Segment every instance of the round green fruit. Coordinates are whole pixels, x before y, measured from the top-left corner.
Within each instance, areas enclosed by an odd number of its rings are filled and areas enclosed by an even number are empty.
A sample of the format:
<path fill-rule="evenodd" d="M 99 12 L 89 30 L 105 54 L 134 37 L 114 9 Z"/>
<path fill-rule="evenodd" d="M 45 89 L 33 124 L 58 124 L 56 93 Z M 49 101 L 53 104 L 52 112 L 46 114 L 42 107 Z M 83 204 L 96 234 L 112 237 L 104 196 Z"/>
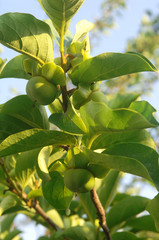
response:
<path fill-rule="evenodd" d="M 88 170 L 92 173 L 94 177 L 99 178 L 100 178 L 100 179 L 105 177 L 109 170 L 110 169 L 103 168 L 102 166 L 91 164 L 89 164 L 87 168 L 88 168 Z"/>
<path fill-rule="evenodd" d="M 86 169 L 67 169 L 64 175 L 64 182 L 66 187 L 73 192 L 85 193 L 86 192 L 91 191 L 95 184 L 95 179 L 91 172 Z"/>
<path fill-rule="evenodd" d="M 32 77 L 28 82 L 26 88 L 27 95 L 34 101 L 36 101 L 41 105 L 47 105 L 52 103 L 56 97 L 57 93 L 57 89 L 56 86 L 49 82 L 44 78 L 40 76 L 34 76 L 36 77 Z"/>

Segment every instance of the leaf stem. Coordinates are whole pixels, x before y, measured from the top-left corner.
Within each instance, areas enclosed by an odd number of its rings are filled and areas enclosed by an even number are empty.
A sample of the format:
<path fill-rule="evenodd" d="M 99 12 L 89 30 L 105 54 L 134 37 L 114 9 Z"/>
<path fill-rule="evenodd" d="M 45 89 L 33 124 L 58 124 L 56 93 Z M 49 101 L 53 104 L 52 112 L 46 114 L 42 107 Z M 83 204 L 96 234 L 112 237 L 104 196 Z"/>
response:
<path fill-rule="evenodd" d="M 113 238 L 111 238 L 109 230 L 106 222 L 105 211 L 100 201 L 96 191 L 95 186 L 90 192 L 90 196 L 93 203 L 97 211 L 97 214 L 99 219 L 99 223 L 104 232 L 105 236 L 107 240 L 111 240 Z"/>

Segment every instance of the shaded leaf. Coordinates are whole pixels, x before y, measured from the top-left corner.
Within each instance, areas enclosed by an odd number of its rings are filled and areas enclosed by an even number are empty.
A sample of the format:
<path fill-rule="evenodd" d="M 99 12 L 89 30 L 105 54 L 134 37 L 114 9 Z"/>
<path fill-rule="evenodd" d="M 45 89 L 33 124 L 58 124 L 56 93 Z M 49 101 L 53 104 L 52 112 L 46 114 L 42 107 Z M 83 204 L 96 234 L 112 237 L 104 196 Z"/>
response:
<path fill-rule="evenodd" d="M 122 132 L 129 132 L 130 130 L 129 136 L 134 135 L 134 134 L 130 132 L 133 130 L 138 130 L 146 128 L 155 127 L 157 127 L 159 123 L 156 121 L 152 115 L 152 111 L 153 110 L 148 107 L 146 108 L 144 113 L 142 114 L 134 110 L 125 108 L 113 109 L 113 110 L 109 108 L 105 103 L 91 101 L 86 104 L 80 108 L 80 115 L 88 130 L 88 134 L 85 136 L 83 140 L 88 147 L 89 145 L 89 149 L 93 143 L 96 139 L 98 137 L 102 134 L 104 133 L 108 134 L 108 139 L 109 137 L 111 141 L 114 141 L 112 137 L 114 133 L 114 139 L 118 139 L 120 134 L 123 139 L 127 137 L 125 133 L 122 137 Z M 148 137 L 151 145 L 153 141 L 152 141 L 150 137 L 146 136 L 145 136 L 139 133 L 139 135 L 141 135 L 146 139 L 141 141 L 149 142 Z M 138 104 L 143 105 L 143 101 Z M 149 106 L 148 102 L 146 105 Z M 138 137 L 137 136 L 135 137 L 139 138 L 142 136 Z"/>
<path fill-rule="evenodd" d="M 73 84 L 78 85 L 78 83 L 90 83 L 103 80 L 106 80 L 128 74 L 146 71 L 158 71 L 146 58 L 141 55 L 134 53 L 136 54 L 130 53 L 104 53 L 89 59 L 79 65 L 71 72 L 70 77 L 73 83 Z"/>
<path fill-rule="evenodd" d="M 153 113 L 156 112 L 156 109 L 154 108 L 153 107 L 151 104 L 145 101 L 136 101 L 132 103 L 131 104 L 129 108 L 136 111 L 146 118 L 148 121 L 152 123 L 152 124 L 157 126 L 158 124 L 158 123 L 154 117 L 153 118 Z"/>
<path fill-rule="evenodd" d="M 1 43 L 7 47 L 11 48 L 14 50 L 27 55 L 42 64 L 45 62 L 49 62 L 53 60 L 53 45 L 51 36 L 51 32 L 49 26 L 45 23 L 37 19 L 33 16 L 29 14 L 21 13 L 7 13 L 0 16 L 0 43 Z"/>
<path fill-rule="evenodd" d="M 151 215 L 147 215 L 143 216 L 131 219 L 126 222 L 126 226 L 131 227 L 132 230 L 135 231 L 147 231 L 156 232 L 156 230 L 155 225 L 153 219 Z"/>
<path fill-rule="evenodd" d="M 127 157 L 131 159 L 134 159 L 142 164 L 142 166 L 140 169 L 136 169 L 137 173 L 138 172 L 141 170 L 141 173 L 144 168 L 148 171 L 148 173 L 151 178 L 157 189 L 159 189 L 159 174 L 158 157 L 158 153 L 153 149 L 141 144 L 135 143 L 120 143 L 122 144 L 117 144 L 109 148 L 102 153 L 104 153 L 116 156 L 121 156 Z"/>
<path fill-rule="evenodd" d="M 42 188 L 43 194 L 45 198 L 54 208 L 59 209 L 67 209 L 73 197 L 73 195 L 75 194 L 65 187 L 63 177 L 57 172 L 51 172 L 51 180 L 49 181 L 42 181 Z"/>
<path fill-rule="evenodd" d="M 85 0 L 59 0 L 58 2 L 55 0 L 38 0 L 40 4 L 46 13 L 52 21 L 59 35 L 64 35 L 68 28 L 69 27 L 71 18 L 72 18 L 81 6 L 84 1 Z"/>
<path fill-rule="evenodd" d="M 120 201 L 115 205 L 111 208 L 107 214 L 107 223 L 109 228 L 111 228 L 117 225 L 122 223 L 132 217 L 144 211 L 149 201 L 149 199 L 143 197 L 137 196 L 129 196 Z"/>
<path fill-rule="evenodd" d="M 18 179 L 18 181 L 24 191 L 24 189 L 29 183 L 31 183 L 32 178 L 35 171 L 35 164 L 38 156 L 39 150 L 40 149 L 35 149 L 30 151 L 22 152 L 16 159 L 16 165 L 15 170 L 16 176 Z"/>
<path fill-rule="evenodd" d="M 4 240 L 14 240 L 17 235 L 21 233 L 21 231 L 17 229 L 14 230 L 8 233 Z"/>
<path fill-rule="evenodd" d="M 1 142 L 10 135 L 25 130 L 32 128 L 31 126 L 16 118 L 8 115 L 9 114 L 4 114 L 0 113 L 0 142 Z"/>
<path fill-rule="evenodd" d="M 4 197 L 0 204 L 0 216 L 7 210 L 12 207 L 16 205 L 17 203 L 17 198 L 15 196 L 11 195 L 6 195 L 8 196 Z"/>
<path fill-rule="evenodd" d="M 84 240 L 94 240 L 96 239 L 96 235 L 95 230 L 92 225 L 89 226 L 85 225 L 83 226 L 77 226 L 66 229 L 62 234 L 62 236 L 69 239 Z"/>
<path fill-rule="evenodd" d="M 134 234 L 130 232 L 119 232 L 112 234 L 112 240 L 144 240 L 140 238 L 139 238 Z"/>
<path fill-rule="evenodd" d="M 60 47 L 60 37 L 53 24 L 51 20 L 52 19 L 48 19 L 44 21 L 50 26 L 50 27 L 52 34 L 53 38 L 58 46 Z M 72 34 L 70 30 L 68 29 L 65 34 L 64 39 L 64 47 L 66 50 L 69 46 L 71 42 L 73 37 L 72 38 Z M 55 63 L 57 64 L 56 61 Z M 61 61 L 61 58 L 60 59 Z"/>
<path fill-rule="evenodd" d="M 155 223 L 156 228 L 159 233 L 159 214 L 158 216 L 159 210 L 159 193 L 156 197 L 151 200 L 150 201 L 147 206 L 146 210 L 150 213 Z"/>
<path fill-rule="evenodd" d="M 86 153 L 90 160 L 89 164 L 97 166 L 100 166 L 106 169 L 114 169 L 125 172 L 140 176 L 149 180 L 149 181 L 153 181 L 153 182 L 158 190 L 159 188 L 159 175 L 158 160 L 158 156 L 157 152 L 147 146 L 135 143 L 124 143 L 122 144 L 118 144 L 113 146 L 107 150 L 102 153 L 98 153 L 91 151 L 93 150 L 83 149 Z"/>
<path fill-rule="evenodd" d="M 5 64 L 2 70 L 1 72 L 0 70 L 0 78 L 18 78 L 25 79 L 29 80 L 31 77 L 30 75 L 25 72 L 24 68 L 23 61 L 28 58 L 27 56 L 23 55 L 19 55 L 15 57 Z"/>
<path fill-rule="evenodd" d="M 15 213 L 7 215 L 6 215 L 1 222 L 1 232 L 5 232 L 5 231 L 9 230 L 13 222 L 16 215 Z"/>
<path fill-rule="evenodd" d="M 86 132 L 87 131 L 86 127 L 84 123 L 80 117 L 77 113 L 70 101 L 67 109 L 68 110 L 64 113 L 56 113 L 52 114 L 49 118 L 49 121 L 54 124 L 59 128 L 64 131 L 69 132 L 73 134 L 82 134 Z"/>
<path fill-rule="evenodd" d="M 119 172 L 115 170 L 110 170 L 106 176 L 106 177 L 102 179 L 101 183 L 97 191 L 99 198 L 105 210 L 106 209 L 110 206 L 110 205 L 114 198 L 117 191 L 117 187 L 119 183 L 120 177 L 121 177 L 120 172 Z"/>
<path fill-rule="evenodd" d="M 77 142 L 76 141 L 75 137 L 69 134 L 57 131 L 51 130 L 30 129 L 31 130 L 27 130 L 11 135 L 4 140 L 0 145 L 0 157 L 20 152 L 22 152 L 38 148 L 50 145 L 58 145 L 62 144 L 67 145 L 75 144 Z"/>
<path fill-rule="evenodd" d="M 45 109 L 44 106 L 38 105 L 39 104 L 34 104 L 32 100 L 26 95 L 20 95 L 11 99 L 4 104 L 1 110 L 2 115 L 3 113 L 13 117 L 35 128 L 42 128 L 47 129 L 49 128 L 49 124 L 47 114 Z"/>
<path fill-rule="evenodd" d="M 123 143 L 134 142 L 142 144 L 154 149 L 155 150 L 156 150 L 156 146 L 150 134 L 145 130 L 135 130 L 133 131 L 129 130 L 131 131 L 119 132 L 110 131 L 99 134 L 94 140 L 91 146 L 91 148 L 92 150 L 97 149 L 104 149 L 114 144 Z"/>
<path fill-rule="evenodd" d="M 108 107 L 112 108 L 110 109 L 123 108 L 128 108 L 130 104 L 136 100 L 139 96 L 139 94 L 138 94 L 134 92 L 135 93 L 131 92 L 133 93 L 118 93 L 112 96 L 112 98 L 110 98 L 107 102 Z"/>

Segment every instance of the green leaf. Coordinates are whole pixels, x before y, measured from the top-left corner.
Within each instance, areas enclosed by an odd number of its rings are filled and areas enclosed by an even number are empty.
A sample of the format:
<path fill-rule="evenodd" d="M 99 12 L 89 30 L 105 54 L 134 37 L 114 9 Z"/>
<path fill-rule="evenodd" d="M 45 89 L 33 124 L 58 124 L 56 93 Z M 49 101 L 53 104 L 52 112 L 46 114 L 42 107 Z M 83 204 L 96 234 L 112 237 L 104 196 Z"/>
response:
<path fill-rule="evenodd" d="M 55 99 L 48 107 L 51 113 L 63 113 L 63 110 L 62 105 L 59 100 L 60 99 Z"/>
<path fill-rule="evenodd" d="M 16 229 L 8 233 L 6 237 L 5 236 L 4 240 L 12 240 L 16 239 L 16 236 L 21 233 L 22 233 L 20 230 Z M 18 240 L 18 239 L 17 238 L 17 240 Z"/>
<path fill-rule="evenodd" d="M 136 235 L 130 232 L 119 232 L 112 234 L 112 240 L 143 240 L 140 238 L 136 237 Z"/>
<path fill-rule="evenodd" d="M 117 187 L 119 183 L 120 177 L 121 177 L 120 172 L 112 169 L 112 170 L 109 171 L 105 178 L 103 178 L 99 187 L 97 191 L 99 198 L 105 210 L 106 209 L 110 206 L 110 205 L 114 198 L 117 191 Z"/>
<path fill-rule="evenodd" d="M 85 225 L 83 226 L 79 226 L 71 227 L 65 230 L 62 234 L 63 237 L 67 239 L 86 240 L 95 240 L 96 238 L 96 233 L 94 227 L 92 225 L 88 226 L 90 225 Z"/>
<path fill-rule="evenodd" d="M 3 213 L 4 212 L 8 209 L 16 205 L 17 203 L 17 198 L 15 196 L 11 195 L 6 195 L 8 196 L 4 197 L 0 204 L 0 217 Z"/>
<path fill-rule="evenodd" d="M 95 25 L 92 23 L 86 20 L 83 20 L 79 21 L 76 25 L 75 30 L 75 34 L 73 38 L 72 43 L 80 40 L 87 35 L 88 32 L 93 29 Z"/>
<path fill-rule="evenodd" d="M 138 163 L 142 164 L 142 167 L 135 170 L 138 172 L 139 172 L 145 169 L 148 173 L 150 177 L 158 190 L 159 188 L 159 172 L 158 157 L 158 153 L 153 149 L 141 144 L 135 143 L 120 143 L 122 144 L 117 144 L 109 148 L 102 153 L 104 153 L 109 154 L 115 156 L 121 156 L 128 157 L 128 158 L 136 160 Z M 143 175 L 138 175 L 141 176 Z"/>
<path fill-rule="evenodd" d="M 45 62 L 49 62 L 53 60 L 53 44 L 51 36 L 51 31 L 48 25 L 45 23 L 37 19 L 33 16 L 29 14 L 21 13 L 7 13 L 5 14 L 0 16 L 0 43 L 1 43 L 7 47 L 12 48 L 12 49 L 21 53 L 27 55 L 42 64 Z"/>
<path fill-rule="evenodd" d="M 88 130 L 88 134 L 85 136 L 85 140 L 86 144 L 90 146 L 97 137 L 104 132 L 111 134 L 119 135 L 117 134 L 119 133 L 130 131 L 159 126 L 158 125 L 159 123 L 153 118 L 152 113 L 152 109 L 148 108 L 146 108 L 144 113 L 140 113 L 132 109 L 121 108 L 112 110 L 105 103 L 91 101 L 86 104 L 80 108 L 80 115 Z M 149 106 L 148 102 L 146 106 Z M 142 101 L 140 104 L 142 105 Z M 117 138 L 119 137 L 114 137 Z"/>
<path fill-rule="evenodd" d="M 38 0 L 40 4 L 46 13 L 52 21 L 54 26 L 59 34 L 60 35 L 64 35 L 68 28 L 69 27 L 71 18 L 72 18 L 81 6 L 84 1 L 85 0 L 59 0 L 58 2 L 55 0 Z"/>
<path fill-rule="evenodd" d="M 64 228 L 64 224 L 60 215 L 55 209 L 50 209 L 52 210 L 47 211 L 47 213 L 46 213 L 49 218 L 53 220 L 51 221 L 55 221 L 56 218 L 56 225 L 61 228 Z"/>
<path fill-rule="evenodd" d="M 89 101 L 89 98 L 92 93 L 91 89 L 90 88 L 90 84 L 79 84 L 78 89 L 74 91 L 74 92 L 72 96 L 72 101 L 75 108 L 78 109 L 83 105 Z"/>
<path fill-rule="evenodd" d="M 20 153 L 18 156 L 16 160 L 16 166 L 15 168 L 16 176 L 18 179 L 18 181 L 22 188 L 24 191 L 24 189 L 29 183 L 33 183 L 31 181 L 34 173 L 35 171 L 35 164 L 38 156 L 39 150 L 40 149 L 36 149 L 28 151 Z"/>
<path fill-rule="evenodd" d="M 138 218 L 133 218 L 127 221 L 126 226 L 127 227 L 131 228 L 132 230 L 130 231 L 147 231 L 156 232 L 155 224 L 154 223 L 153 219 L 151 215 L 144 215 L 146 216 L 136 217 Z"/>
<path fill-rule="evenodd" d="M 23 55 L 19 55 L 17 56 L 9 61 L 9 62 L 5 64 L 2 70 L 1 72 L 0 70 L 0 78 L 18 78 L 25 79 L 29 80 L 31 77 L 30 75 L 25 72 L 24 68 L 23 61 L 28 58 L 27 56 Z"/>
<path fill-rule="evenodd" d="M 156 111 L 155 107 L 154 109 L 152 105 L 145 101 L 138 101 L 131 103 L 131 104 L 129 108 L 139 113 L 143 116 L 152 124 L 157 126 L 158 124 L 158 123 L 154 117 L 153 116 L 154 112 L 156 112 Z"/>
<path fill-rule="evenodd" d="M 78 83 L 90 83 L 98 81 L 106 80 L 128 74 L 147 71 L 158 71 L 155 66 L 154 66 L 144 57 L 142 55 L 130 53 L 104 53 L 89 59 L 85 61 L 79 65 L 71 72 L 70 77 L 73 83 L 73 84 L 78 85 Z"/>
<path fill-rule="evenodd" d="M 90 221 L 94 223 L 94 221 L 97 217 L 96 210 L 93 203 L 92 202 L 91 197 L 90 199 L 90 194 L 89 192 L 87 193 L 78 193 L 78 195 L 80 199 L 80 203 L 82 206 Z"/>
<path fill-rule="evenodd" d="M 3 220 L 1 222 L 1 231 L 2 233 L 8 230 L 8 232 L 12 224 L 14 219 L 16 216 L 16 214 L 14 213 L 12 214 L 11 214 L 4 216 Z"/>
<path fill-rule="evenodd" d="M 11 99 L 4 104 L 1 110 L 1 111 L 2 114 L 6 114 L 15 118 L 16 119 L 20 120 L 28 125 L 33 128 L 41 128 L 48 129 L 49 127 L 48 119 L 46 111 L 44 107 L 45 106 L 42 106 L 37 104 L 35 105 L 30 98 L 26 95 L 20 95 Z"/>
<path fill-rule="evenodd" d="M 48 19 L 44 21 L 50 26 L 50 27 L 52 34 L 53 38 L 58 46 L 60 47 L 60 37 L 53 24 L 51 20 L 52 19 Z M 67 49 L 71 43 L 72 41 L 72 37 L 73 39 L 71 31 L 68 29 L 65 34 L 64 39 L 64 48 Z M 56 61 L 55 63 L 57 64 Z"/>
<path fill-rule="evenodd" d="M 87 131 L 86 127 L 84 123 L 80 117 L 77 113 L 70 101 L 68 104 L 68 106 L 67 111 L 64 113 L 57 113 L 53 114 L 49 117 L 49 121 L 54 124 L 62 130 L 63 130 L 70 133 L 75 134 L 82 134 L 86 132 L 88 132 Z"/>
<path fill-rule="evenodd" d="M 97 149 L 104 149 L 114 144 L 131 142 L 138 143 L 145 145 L 156 150 L 156 145 L 151 136 L 150 133 L 145 130 L 133 130 L 135 131 L 129 130 L 131 131 L 119 132 L 110 131 L 99 134 L 94 140 L 91 146 L 91 148 L 92 150 Z"/>
<path fill-rule="evenodd" d="M 110 109 L 123 108 L 128 108 L 130 104 L 136 100 L 139 96 L 139 94 L 135 93 L 131 92 L 133 93 L 118 93 L 114 95 L 111 97 L 110 98 L 107 102 L 108 107 L 112 108 Z"/>
<path fill-rule="evenodd" d="M 147 205 L 149 201 L 149 199 L 143 197 L 137 196 L 129 196 L 120 201 L 115 205 L 111 208 L 107 214 L 107 223 L 109 228 L 113 228 L 115 226 L 121 224 L 125 221 L 126 221 L 130 218 L 137 215 L 145 210 Z"/>
<path fill-rule="evenodd" d="M 150 213 L 155 223 L 156 228 L 159 233 L 159 214 L 158 216 L 159 210 L 159 193 L 156 197 L 151 200 L 150 201 L 147 206 L 146 210 Z"/>
<path fill-rule="evenodd" d="M 140 176 L 149 180 L 149 181 L 153 181 L 153 182 L 158 190 L 159 188 L 159 173 L 158 160 L 158 156 L 157 152 L 147 146 L 135 143 L 125 143 L 121 144 L 117 144 L 107 149 L 107 150 L 102 153 L 98 153 L 91 151 L 93 150 L 83 149 L 86 153 L 90 160 L 89 164 L 97 166 L 101 166 L 106 169 L 114 169 L 125 172 Z"/>
<path fill-rule="evenodd" d="M 60 144 L 69 145 L 77 143 L 75 137 L 69 134 L 57 131 L 51 130 L 30 129 L 31 130 L 27 130 L 11 135 L 4 140 L 0 145 L 0 157 L 9 155 L 34 149 L 50 145 L 62 145 Z"/>
<path fill-rule="evenodd" d="M 38 189 L 32 190 L 29 192 L 27 197 L 29 198 L 27 199 L 34 199 L 32 198 L 42 197 L 43 196 L 42 189 L 40 188 Z"/>
<path fill-rule="evenodd" d="M 4 114 L 0 113 L 0 142 L 1 142 L 10 135 L 13 134 L 17 133 L 18 132 L 26 130 L 31 128 L 31 126 L 18 119 L 8 115 L 9 114 Z"/>
<path fill-rule="evenodd" d="M 43 148 L 42 148 L 40 152 L 39 153 L 37 163 L 36 169 L 39 177 L 44 180 L 50 180 L 50 177 L 48 169 L 48 163 L 50 154 L 52 150 L 52 147 L 51 146 L 47 146 Z"/>
<path fill-rule="evenodd" d="M 59 209 L 67 209 L 73 197 L 74 193 L 73 193 L 68 189 L 65 187 L 63 177 L 57 172 L 51 172 L 51 180 L 49 181 L 42 181 L 42 188 L 43 194 L 46 199 L 54 208 Z"/>

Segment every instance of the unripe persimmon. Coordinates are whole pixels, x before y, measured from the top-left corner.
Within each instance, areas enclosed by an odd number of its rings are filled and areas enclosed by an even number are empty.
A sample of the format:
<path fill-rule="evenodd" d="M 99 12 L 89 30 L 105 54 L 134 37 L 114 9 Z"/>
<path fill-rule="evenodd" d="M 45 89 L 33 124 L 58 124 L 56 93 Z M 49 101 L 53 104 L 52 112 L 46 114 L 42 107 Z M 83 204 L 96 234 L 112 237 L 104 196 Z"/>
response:
<path fill-rule="evenodd" d="M 55 85 L 48 81 L 43 77 L 39 76 L 34 76 L 36 77 L 32 77 L 28 82 L 26 88 L 27 95 L 34 101 L 36 101 L 41 105 L 47 105 L 52 103 L 56 97 L 57 93 L 57 88 Z"/>
<path fill-rule="evenodd" d="M 64 182 L 66 187 L 73 192 L 77 192 L 82 193 L 90 191 L 94 187 L 95 181 L 95 179 L 91 172 L 86 169 L 68 169 L 64 174 Z"/>

